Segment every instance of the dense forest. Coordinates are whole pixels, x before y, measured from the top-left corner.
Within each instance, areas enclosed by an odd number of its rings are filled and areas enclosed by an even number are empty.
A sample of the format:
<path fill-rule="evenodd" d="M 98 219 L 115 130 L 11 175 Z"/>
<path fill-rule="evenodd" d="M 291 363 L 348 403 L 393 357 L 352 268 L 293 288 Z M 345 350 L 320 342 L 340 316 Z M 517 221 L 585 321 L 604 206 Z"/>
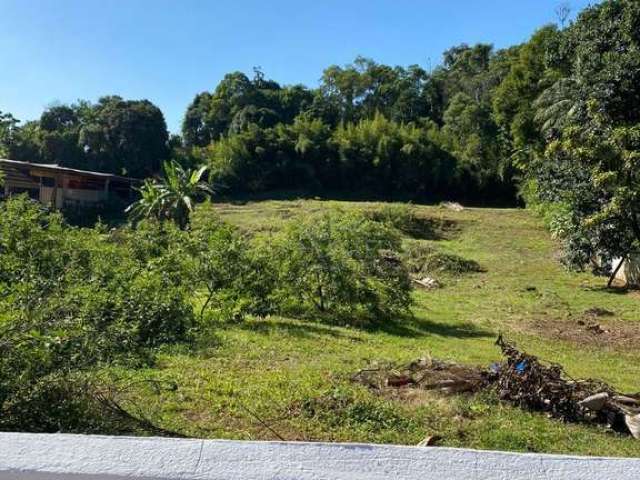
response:
<path fill-rule="evenodd" d="M 564 27 L 566 12 L 558 21 L 563 26 L 546 25 L 523 44 L 497 51 L 489 44 L 458 45 L 444 52 L 442 64 L 431 71 L 417 65 L 393 67 L 359 56 L 352 64 L 325 68 L 318 88 L 281 85 L 256 68 L 252 77 L 240 72 L 228 73 L 212 92 L 199 93 L 187 107 L 180 136 L 169 134 L 161 111 L 149 101 L 128 101 L 116 96 L 104 97 L 95 104 L 86 101 L 49 107 L 38 120 L 22 124 L 9 114 L 0 112 L 0 156 L 143 177 L 158 174 L 163 161 L 172 157 L 185 167 L 208 165 L 208 181 L 218 193 L 251 193 L 285 189 L 315 192 L 360 192 L 364 195 L 425 201 L 452 198 L 469 202 L 513 204 L 524 199 L 529 205 L 553 205 L 552 225 L 564 235 L 574 263 L 583 264 L 597 251 L 624 256 L 640 238 L 639 148 L 640 144 L 640 3 L 632 0 L 611 0 L 583 10 L 575 21 Z"/>

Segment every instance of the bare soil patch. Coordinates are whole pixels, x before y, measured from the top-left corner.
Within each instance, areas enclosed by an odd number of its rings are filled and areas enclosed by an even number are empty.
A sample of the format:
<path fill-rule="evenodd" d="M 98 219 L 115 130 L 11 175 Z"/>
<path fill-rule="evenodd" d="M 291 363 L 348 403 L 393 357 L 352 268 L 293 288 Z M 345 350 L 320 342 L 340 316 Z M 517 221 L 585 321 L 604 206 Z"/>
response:
<path fill-rule="evenodd" d="M 589 345 L 604 348 L 631 349 L 640 347 L 640 323 L 625 321 L 615 318 L 615 312 L 595 307 L 587 310 L 581 315 L 567 319 L 539 318 L 533 320 L 524 326 L 526 330 L 553 339 L 558 339 L 584 345 Z"/>

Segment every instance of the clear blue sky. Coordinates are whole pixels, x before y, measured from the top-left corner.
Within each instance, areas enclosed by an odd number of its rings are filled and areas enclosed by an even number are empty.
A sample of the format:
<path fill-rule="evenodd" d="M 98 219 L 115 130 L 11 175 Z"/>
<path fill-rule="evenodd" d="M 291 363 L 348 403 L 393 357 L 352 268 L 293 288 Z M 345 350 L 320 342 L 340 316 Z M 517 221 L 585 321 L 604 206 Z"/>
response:
<path fill-rule="evenodd" d="M 267 76 L 285 84 L 302 83 L 316 87 L 322 71 L 327 65 L 348 63 L 360 54 L 388 64 L 434 66 L 440 62 L 442 52 L 449 47 L 461 43 L 490 42 L 498 48 L 525 41 L 536 28 L 556 20 L 554 10 L 559 0 L 218 0 L 0 0 L 0 110 L 11 112 L 20 120 L 36 119 L 47 105 L 57 102 L 72 102 L 80 98 L 94 101 L 104 94 L 116 94 L 133 99 L 147 98 L 163 109 L 170 131 L 178 132 L 185 109 L 196 93 L 213 89 L 225 73 L 238 70 L 250 73 L 253 66 L 261 66 Z M 592 1 L 570 0 L 573 15 Z"/>

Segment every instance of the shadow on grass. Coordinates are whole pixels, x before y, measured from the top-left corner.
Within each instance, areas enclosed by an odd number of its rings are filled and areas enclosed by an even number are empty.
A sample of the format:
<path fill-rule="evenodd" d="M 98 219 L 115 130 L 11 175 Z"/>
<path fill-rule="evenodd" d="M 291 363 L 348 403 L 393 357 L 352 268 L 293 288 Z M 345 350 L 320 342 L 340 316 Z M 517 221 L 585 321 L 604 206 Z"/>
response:
<path fill-rule="evenodd" d="M 376 321 L 362 327 L 363 330 L 373 333 L 383 333 L 400 337 L 414 338 L 435 335 L 454 338 L 473 338 L 494 337 L 495 333 L 491 331 L 483 329 L 471 323 L 455 323 L 457 324 L 437 322 L 426 319 L 419 319 L 409 316 L 396 319 Z"/>
<path fill-rule="evenodd" d="M 247 321 L 234 324 L 232 328 L 238 328 L 249 331 L 265 334 L 283 334 L 299 338 L 310 338 L 324 336 L 357 341 L 361 339 L 355 334 L 351 334 L 343 329 L 337 329 L 335 325 L 330 324 L 326 325 L 313 320 L 299 321 L 295 321 L 270 317 L 269 319 Z"/>
<path fill-rule="evenodd" d="M 456 237 L 462 229 L 460 223 L 460 221 L 442 218 L 440 219 L 429 217 L 413 217 L 407 224 L 400 227 L 399 229 L 402 233 L 411 238 L 417 240 L 450 240 Z"/>
<path fill-rule="evenodd" d="M 598 285 L 596 286 L 591 286 L 583 287 L 585 291 L 589 291 L 601 293 L 605 293 L 621 295 L 625 295 L 630 294 L 634 292 L 638 292 L 639 289 L 626 286 L 616 286 Z"/>
<path fill-rule="evenodd" d="M 346 328 L 338 328 L 348 326 L 344 321 L 337 323 L 324 319 L 325 323 L 321 323 L 321 319 L 314 319 L 293 321 L 285 319 L 273 318 L 243 322 L 236 324 L 232 328 L 240 328 L 244 330 L 265 334 L 282 334 L 300 338 L 311 338 L 324 336 L 355 341 L 363 341 L 357 332 L 380 333 L 407 338 L 416 338 L 434 335 L 455 338 L 477 338 L 494 337 L 496 333 L 481 328 L 471 323 L 449 324 L 423 319 L 418 319 L 408 315 L 406 316 L 392 319 L 360 322 L 356 325 L 351 325 L 352 333 Z"/>

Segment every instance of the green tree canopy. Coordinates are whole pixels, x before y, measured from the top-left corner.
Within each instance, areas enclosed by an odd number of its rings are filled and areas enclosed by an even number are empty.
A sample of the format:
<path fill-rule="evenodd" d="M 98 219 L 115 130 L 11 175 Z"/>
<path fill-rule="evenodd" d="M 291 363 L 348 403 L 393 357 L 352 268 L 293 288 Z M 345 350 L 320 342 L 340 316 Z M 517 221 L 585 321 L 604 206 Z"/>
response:
<path fill-rule="evenodd" d="M 102 97 L 95 105 L 84 101 L 69 105 L 54 105 L 44 111 L 39 120 L 20 125 L 14 120 L 5 120 L 7 134 L 0 133 L 5 152 L 11 159 L 41 163 L 55 163 L 63 166 L 140 177 L 146 177 L 158 172 L 162 163 L 169 155 L 167 127 L 162 112 L 148 100 L 125 100 L 117 96 Z"/>

